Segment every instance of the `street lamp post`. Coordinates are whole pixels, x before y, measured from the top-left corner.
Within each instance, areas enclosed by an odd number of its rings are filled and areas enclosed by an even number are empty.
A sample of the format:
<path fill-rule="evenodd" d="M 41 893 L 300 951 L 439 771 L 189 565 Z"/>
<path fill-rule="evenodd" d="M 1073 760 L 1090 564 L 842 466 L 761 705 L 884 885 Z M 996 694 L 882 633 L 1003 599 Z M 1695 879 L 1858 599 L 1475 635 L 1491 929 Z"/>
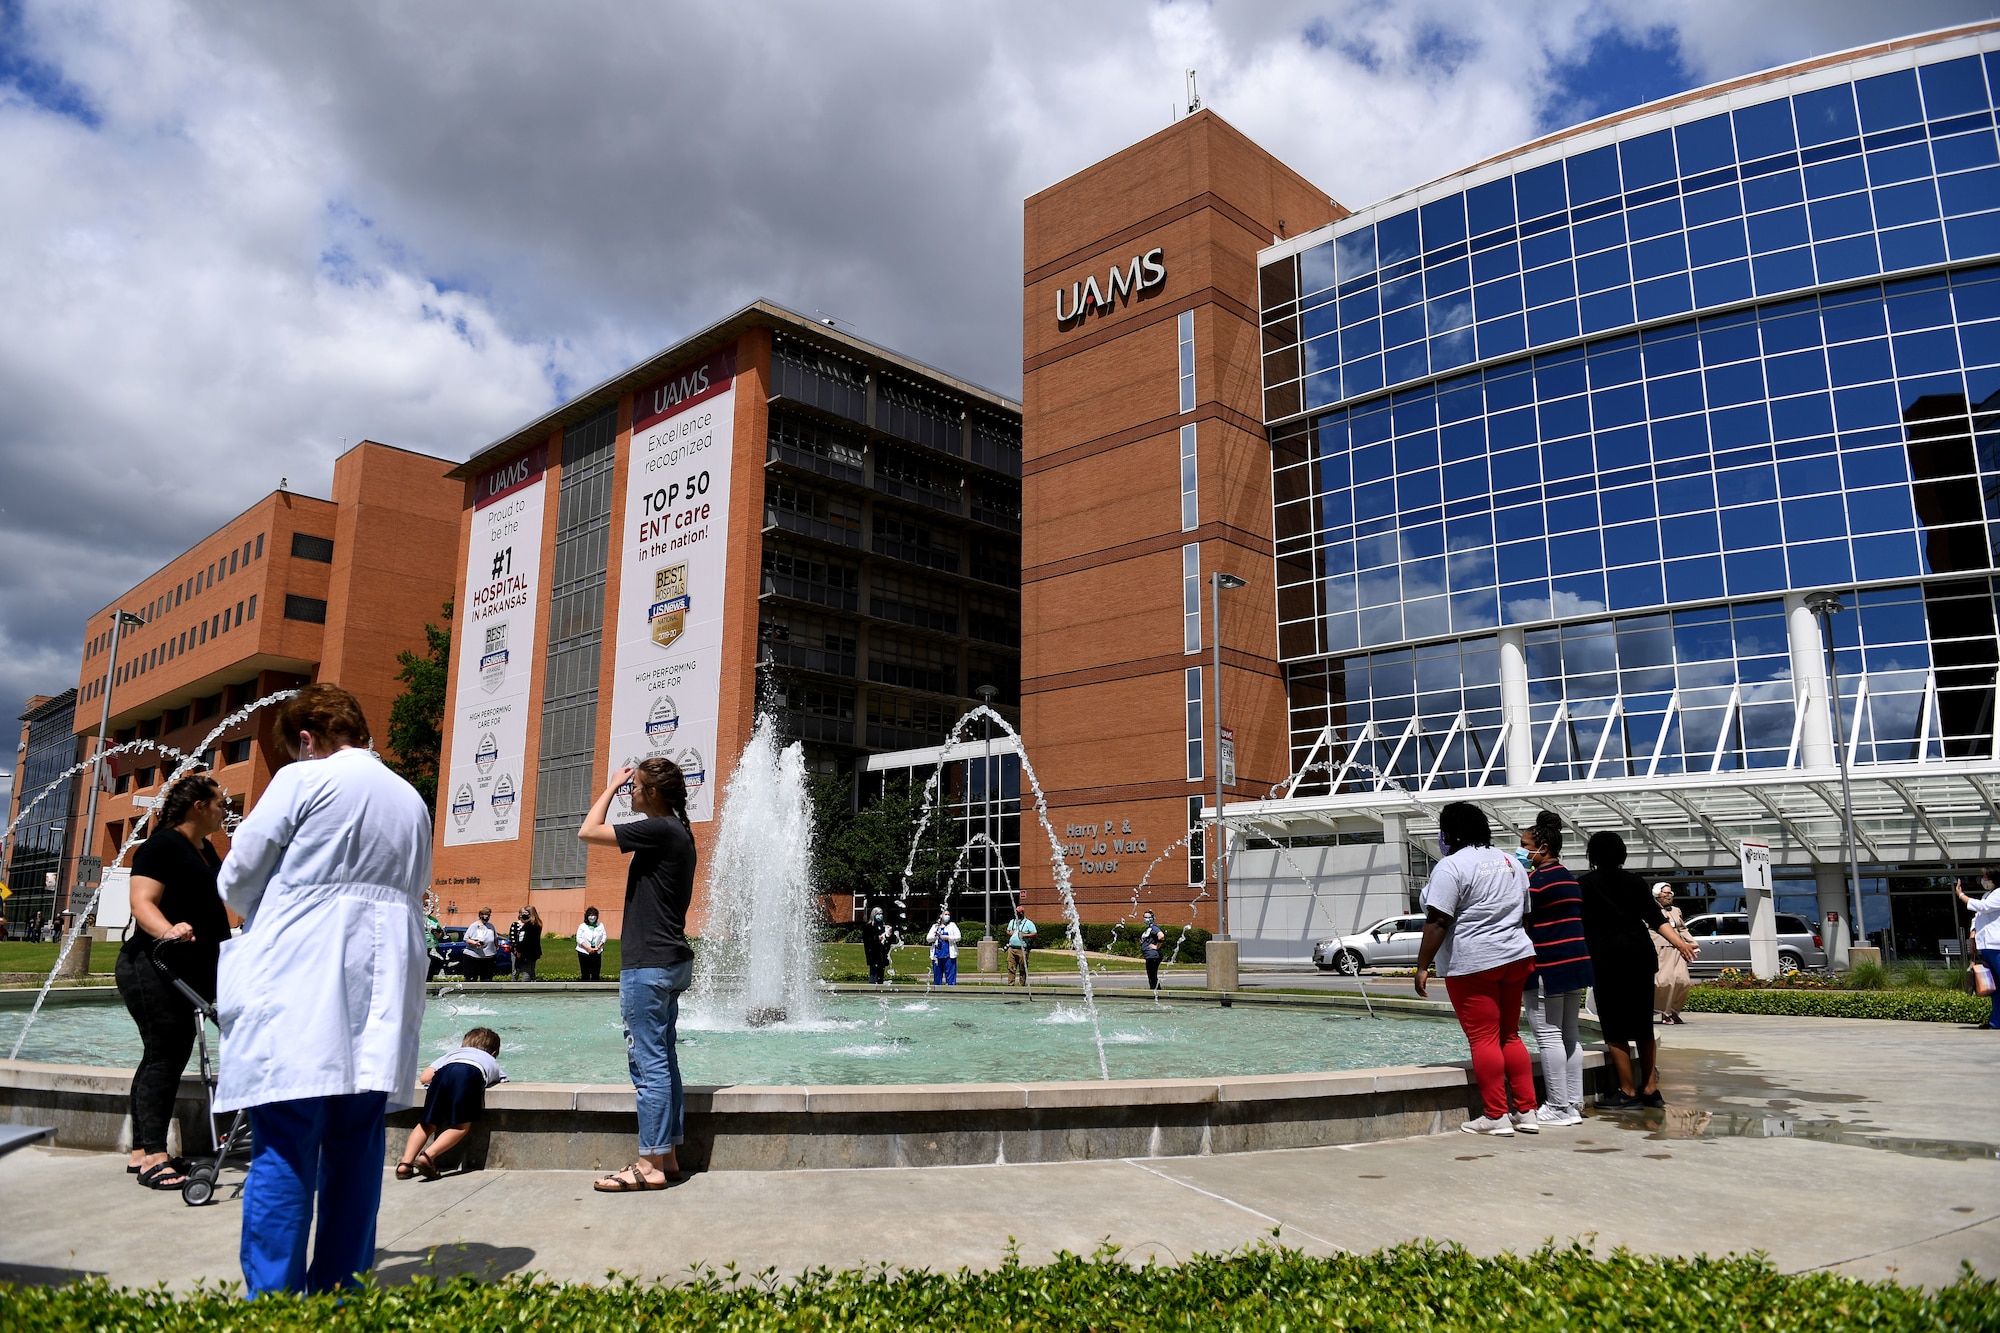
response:
<path fill-rule="evenodd" d="M 987 844 L 983 856 L 985 867 L 985 924 L 987 937 L 991 938 L 993 927 L 992 912 L 994 836 L 993 823 L 993 785 L 991 735 L 992 720 L 990 716 L 983 719 L 985 747 L 982 775 L 985 803 L 985 811 L 982 825 Z M 984 706 L 990 711 L 998 689 L 989 683 L 978 687 L 976 691 Z"/>
<path fill-rule="evenodd" d="M 113 624 L 103 687 L 99 729 L 91 774 L 90 790 L 79 843 L 79 859 L 89 856 L 94 842 L 95 820 L 99 792 L 102 784 L 104 755 L 122 628 L 127 625 L 140 626 L 145 623 L 141 618 L 120 608 L 112 613 Z"/>
<path fill-rule="evenodd" d="M 1222 673 L 1220 605 L 1220 591 L 1247 586 L 1244 579 L 1218 570 L 1211 576 L 1214 629 L 1214 714 L 1216 795 L 1215 816 L 1213 828 L 1215 846 L 1211 849 L 1209 858 L 1214 868 L 1217 886 L 1218 939 L 1230 939 L 1226 900 L 1226 834 L 1223 823 Z"/>
<path fill-rule="evenodd" d="M 1807 595 L 1806 606 L 1820 621 L 1824 650 L 1828 659 L 1830 678 L 1829 711 L 1841 781 L 1845 841 L 1850 873 L 1850 908 L 1853 930 L 1859 942 L 1866 943 L 1862 910 L 1862 899 L 1849 772 L 1850 760 L 1849 747 L 1842 735 L 1840 708 L 1841 693 L 1836 654 L 1831 633 L 1831 618 L 1844 609 L 1837 593 L 1820 591 Z"/>

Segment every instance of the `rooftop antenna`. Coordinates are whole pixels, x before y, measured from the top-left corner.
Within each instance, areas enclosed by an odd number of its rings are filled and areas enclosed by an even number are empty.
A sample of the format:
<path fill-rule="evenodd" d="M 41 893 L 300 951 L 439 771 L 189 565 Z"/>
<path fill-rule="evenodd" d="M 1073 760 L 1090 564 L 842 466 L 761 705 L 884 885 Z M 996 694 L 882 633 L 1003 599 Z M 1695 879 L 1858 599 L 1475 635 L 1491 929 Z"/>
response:
<path fill-rule="evenodd" d="M 1202 105 L 1197 88 L 1197 71 L 1193 68 L 1189 68 L 1186 73 L 1187 113 L 1191 115 L 1200 110 Z"/>

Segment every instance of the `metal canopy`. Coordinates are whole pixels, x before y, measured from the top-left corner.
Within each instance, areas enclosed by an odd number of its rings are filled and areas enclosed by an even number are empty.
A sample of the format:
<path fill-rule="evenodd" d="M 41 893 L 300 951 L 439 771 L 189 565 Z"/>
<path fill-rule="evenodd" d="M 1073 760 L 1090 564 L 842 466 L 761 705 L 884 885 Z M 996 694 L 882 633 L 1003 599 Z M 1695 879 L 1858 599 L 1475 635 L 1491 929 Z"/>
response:
<path fill-rule="evenodd" d="M 1226 803 L 1226 823 L 1243 832 L 1279 839 L 1381 830 L 1385 821 L 1402 820 L 1404 837 L 1427 842 L 1436 833 L 1438 809 L 1454 801 L 1472 801 L 1485 809 L 1497 829 L 1527 827 L 1542 808 L 1557 812 L 1578 837 L 1604 830 L 1619 832 L 1630 849 L 1632 867 L 1665 870 L 1735 869 L 1740 838 L 1768 840 L 1774 864 L 1840 866 L 1845 862 L 1838 769 L 1830 766 L 1629 777 L 1414 790 L 1386 784 L 1371 790 Z M 1850 770 L 1858 852 L 1863 862 L 1877 865 L 1975 863 L 2000 860 L 2000 762 L 1932 759 L 1898 764 L 1866 764 Z"/>

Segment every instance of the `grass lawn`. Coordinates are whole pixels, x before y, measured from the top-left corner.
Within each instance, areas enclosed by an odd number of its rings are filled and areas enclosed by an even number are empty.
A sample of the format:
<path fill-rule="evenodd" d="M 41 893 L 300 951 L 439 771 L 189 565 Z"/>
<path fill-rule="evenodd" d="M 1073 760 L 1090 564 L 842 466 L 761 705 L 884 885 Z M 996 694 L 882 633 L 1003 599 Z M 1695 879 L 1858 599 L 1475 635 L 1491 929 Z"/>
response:
<path fill-rule="evenodd" d="M 55 964 L 60 947 L 58 943 L 37 943 L 9 941 L 0 943 L 0 973 L 47 973 Z M 113 972 L 119 945 L 93 944 L 89 970 L 94 974 L 109 974 Z"/>

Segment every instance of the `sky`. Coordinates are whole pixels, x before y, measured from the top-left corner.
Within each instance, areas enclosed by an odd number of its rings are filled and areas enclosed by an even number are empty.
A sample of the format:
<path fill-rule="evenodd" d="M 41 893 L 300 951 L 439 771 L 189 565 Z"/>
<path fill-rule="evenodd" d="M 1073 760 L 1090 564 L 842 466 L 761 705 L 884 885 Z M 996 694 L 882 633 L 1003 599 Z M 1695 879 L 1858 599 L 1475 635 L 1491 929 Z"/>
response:
<path fill-rule="evenodd" d="M 337 0 L 0 0 L 0 317 L 0 707 L 74 685 L 86 616 L 279 484 L 324 495 L 341 449 L 366 437 L 457 461 L 577 392 L 757 297 L 836 317 L 859 335 L 1012 395 L 1020 386 L 1021 200 L 1168 124 L 1193 66 L 1203 102 L 1346 205 L 1357 208 L 1579 120 L 1735 75 L 1872 41 L 1995 15 L 2000 1 L 1519 0 L 957 0 L 953 3 L 660 3 Z"/>

